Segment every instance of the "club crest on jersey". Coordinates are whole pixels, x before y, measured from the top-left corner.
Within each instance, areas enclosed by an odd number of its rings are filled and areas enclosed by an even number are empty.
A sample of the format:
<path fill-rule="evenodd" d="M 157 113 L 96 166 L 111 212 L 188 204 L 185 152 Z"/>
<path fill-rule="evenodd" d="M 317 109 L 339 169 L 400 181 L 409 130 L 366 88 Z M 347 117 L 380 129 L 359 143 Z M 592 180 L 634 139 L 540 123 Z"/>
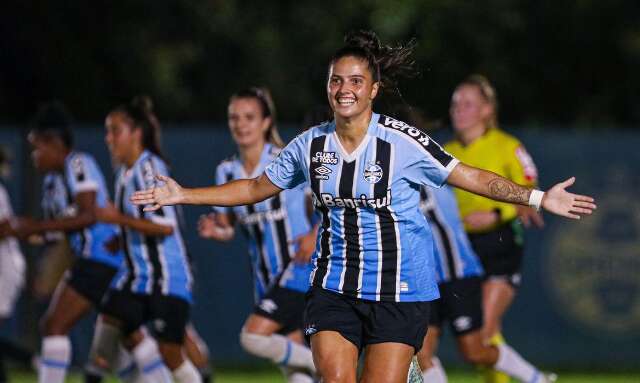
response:
<path fill-rule="evenodd" d="M 328 180 L 329 178 L 329 174 L 333 172 L 332 171 L 331 169 L 323 165 L 320 166 L 314 169 L 315 173 L 316 173 L 315 178 L 317 179 Z"/>
<path fill-rule="evenodd" d="M 318 163 L 332 165 L 337 165 L 339 160 L 339 158 L 336 152 L 326 152 L 322 151 L 322 152 L 319 151 L 315 153 L 315 154 L 311 159 L 312 163 Z"/>
<path fill-rule="evenodd" d="M 363 178 L 371 184 L 375 184 L 381 180 L 383 175 L 383 171 L 381 167 L 377 164 L 373 163 L 368 163 L 363 170 Z"/>

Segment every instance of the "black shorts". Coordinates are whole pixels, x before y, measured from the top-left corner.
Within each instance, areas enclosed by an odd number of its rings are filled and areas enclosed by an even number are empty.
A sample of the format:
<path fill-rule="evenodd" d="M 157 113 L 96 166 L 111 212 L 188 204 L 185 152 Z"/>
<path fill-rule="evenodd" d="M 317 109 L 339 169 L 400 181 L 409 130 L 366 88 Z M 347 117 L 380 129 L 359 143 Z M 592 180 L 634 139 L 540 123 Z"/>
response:
<path fill-rule="evenodd" d="M 503 225 L 492 231 L 485 233 L 469 233 L 469 238 L 473 248 L 479 257 L 485 272 L 485 279 L 498 279 L 505 280 L 515 288 L 519 287 L 521 283 L 521 272 L 523 253 L 523 230 L 519 220 L 514 220 Z"/>
<path fill-rule="evenodd" d="M 482 296 L 482 277 L 472 277 L 452 281 L 439 284 L 439 288 L 441 297 L 432 303 L 430 311 L 429 325 L 442 328 L 443 322 L 448 321 L 452 331 L 457 337 L 479 329 L 483 326 Z"/>
<path fill-rule="evenodd" d="M 380 302 L 364 300 L 346 296 L 317 287 L 311 287 L 307 295 L 304 320 L 305 326 L 305 334 L 308 338 L 319 331 L 335 331 L 354 344 L 360 350 L 368 345 L 387 342 L 402 343 L 412 346 L 417 354 L 422 346 L 427 330 L 430 302 Z"/>
<path fill-rule="evenodd" d="M 285 335 L 297 330 L 302 330 L 303 326 L 303 315 L 305 307 L 305 293 L 282 287 L 278 285 L 274 285 L 267 293 L 261 301 L 255 306 L 254 311 L 255 314 L 268 318 L 282 325 L 282 328 L 277 332 Z"/>
<path fill-rule="evenodd" d="M 65 273 L 65 280 L 68 286 L 72 287 L 74 290 L 86 298 L 96 307 L 100 307 L 112 281 L 118 270 L 118 269 L 103 263 L 83 258 L 77 258 L 71 268 Z"/>
<path fill-rule="evenodd" d="M 189 318 L 190 304 L 182 298 L 157 294 L 152 295 L 136 294 L 129 291 L 115 290 L 111 289 L 108 294 L 102 312 L 123 322 L 122 329 L 126 337 L 147 323 L 152 334 L 159 340 L 164 342 L 182 344 L 184 340 L 185 331 Z"/>

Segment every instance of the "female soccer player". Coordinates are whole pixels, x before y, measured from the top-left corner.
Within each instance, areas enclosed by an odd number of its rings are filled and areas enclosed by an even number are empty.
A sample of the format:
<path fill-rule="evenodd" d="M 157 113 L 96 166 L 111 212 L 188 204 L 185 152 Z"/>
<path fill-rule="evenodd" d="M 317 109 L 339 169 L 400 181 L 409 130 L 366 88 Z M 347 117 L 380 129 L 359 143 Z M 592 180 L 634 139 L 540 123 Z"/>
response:
<path fill-rule="evenodd" d="M 71 359 L 71 346 L 68 335 L 72 327 L 94 307 L 99 307 L 103 297 L 122 262 L 122 254 L 117 245 L 117 226 L 96 221 L 95 211 L 97 207 L 106 207 L 109 198 L 103 175 L 92 156 L 86 153 L 74 151 L 68 114 L 60 104 L 50 104 L 43 107 L 36 116 L 28 137 L 32 150 L 32 157 L 35 167 L 46 174 L 43 184 L 44 192 L 42 204 L 45 220 L 38 220 L 22 217 L 12 220 L 10 234 L 23 239 L 30 236 L 56 232 L 66 232 L 76 258 L 75 262 L 59 285 L 42 322 L 43 338 L 38 378 L 41 383 L 54 383 L 63 382 Z"/>
<path fill-rule="evenodd" d="M 183 188 L 172 179 L 158 175 L 167 184 L 136 193 L 131 200 L 138 204 L 150 204 L 145 209 L 152 212 L 166 205 L 186 203 L 231 206 L 253 204 L 306 182 L 310 182 L 316 205 L 322 215 L 311 288 L 307 295 L 305 314 L 305 333 L 310 336 L 315 365 L 324 382 L 355 382 L 359 350 L 364 347 L 366 352 L 361 380 L 368 382 L 405 382 L 412 355 L 422 347 L 429 315 L 429 302 L 439 297 L 432 261 L 432 235 L 419 210 L 419 185 L 441 186 L 445 182 L 470 191 L 507 202 L 542 206 L 553 213 L 573 218 L 590 213 L 595 206 L 592 198 L 565 192 L 574 179 L 560 183 L 545 193 L 518 185 L 494 173 L 471 167 L 459 162 L 421 131 L 393 118 L 373 113 L 372 105 L 378 93 L 392 87 L 397 76 L 412 72 L 411 48 L 382 46 L 373 32 L 360 32 L 347 36 L 345 47 L 338 50 L 330 61 L 327 85 L 328 101 L 334 112 L 334 121 L 313 128 L 295 138 L 261 174 L 253 179 L 232 181 L 223 185 L 196 189 Z"/>
<path fill-rule="evenodd" d="M 163 367 L 162 362 L 171 370 L 174 378 L 180 382 L 201 382 L 201 377 L 191 362 L 183 356 L 183 345 L 192 297 L 191 293 L 192 277 L 189 261 L 178 225 L 177 213 L 175 207 L 166 207 L 153 212 L 143 212 L 129 202 L 129 198 L 135 191 L 155 186 L 155 174 L 168 175 L 168 170 L 159 147 L 159 123 L 153 111 L 151 100 L 146 97 L 136 97 L 131 103 L 117 107 L 106 117 L 106 141 L 114 160 L 122 166 L 118 173 L 116 183 L 116 205 L 99 210 L 99 218 L 120 225 L 126 266 L 117 276 L 104 307 L 105 320 L 118 326 L 126 338 L 125 346 L 133 350 L 133 357 L 147 382 L 170 382 L 171 378 Z M 158 359 L 156 345 L 138 330 L 145 324 L 149 324 L 153 335 L 157 340 L 162 360 Z"/>
<path fill-rule="evenodd" d="M 420 206 L 430 225 L 436 247 L 435 265 L 440 297 L 431 306 L 428 331 L 422 348 L 418 354 L 418 360 L 423 372 L 423 381 L 431 383 L 447 383 L 446 375 L 439 361 L 435 355 L 443 323 L 448 322 L 457 341 L 458 347 L 467 362 L 482 366 L 492 367 L 524 382 L 535 381 L 555 381 L 555 375 L 549 375 L 543 378 L 541 373 L 506 344 L 495 346 L 484 343 L 481 331 L 483 321 L 482 304 L 482 276 L 483 272 L 480 262 L 472 248 L 461 221 L 454 193 L 448 185 L 438 189 L 422 186 Z"/>
<path fill-rule="evenodd" d="M 309 287 L 309 277 L 312 267 L 309 260 L 315 248 L 316 231 L 310 224 L 307 216 L 305 188 L 297 187 L 259 203 L 232 208 L 216 207 L 214 214 L 202 218 L 199 223 L 199 232 L 202 237 L 222 241 L 231 240 L 234 234 L 232 222 L 237 221 L 248 238 L 253 271 L 255 306 L 254 313 L 247 318 L 240 335 L 240 343 L 247 352 L 290 368 L 285 371 L 289 382 L 311 382 L 315 369 L 310 349 L 305 345 L 302 333 L 305 294 Z M 232 180 L 254 178 L 263 173 L 266 166 L 274 160 L 283 146 L 277 132 L 275 107 L 267 89 L 253 87 L 239 92 L 231 97 L 228 108 L 228 123 L 233 138 L 238 148 L 239 155 L 222 162 L 216 169 L 216 182 L 221 185 Z"/>
<path fill-rule="evenodd" d="M 523 252 L 523 235 L 522 222 L 527 227 L 532 222 L 540 228 L 543 224 L 542 217 L 535 209 L 494 200 L 462 190 L 455 189 L 456 195 L 465 226 L 472 244 L 481 261 L 485 271 L 485 279 L 483 284 L 484 340 L 493 344 L 502 344 L 501 327 L 502 317 L 512 302 L 521 281 L 521 268 Z M 498 128 L 497 119 L 497 97 L 494 88 L 484 76 L 472 75 L 457 86 L 452 97 L 450 111 L 452 123 L 457 137 L 445 145 L 446 150 L 461 161 L 473 166 L 490 170 L 514 182 L 531 187 L 536 185 L 537 171 L 533 161 L 523 146 L 517 139 Z M 509 379 L 489 370 L 486 374 L 487 382 L 505 382 Z"/>

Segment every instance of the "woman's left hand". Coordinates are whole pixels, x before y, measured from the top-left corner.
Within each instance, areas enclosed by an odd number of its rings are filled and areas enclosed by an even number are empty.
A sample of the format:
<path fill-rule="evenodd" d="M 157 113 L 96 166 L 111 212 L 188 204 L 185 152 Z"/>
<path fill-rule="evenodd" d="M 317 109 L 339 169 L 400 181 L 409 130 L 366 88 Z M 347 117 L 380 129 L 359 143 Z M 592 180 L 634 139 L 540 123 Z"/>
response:
<path fill-rule="evenodd" d="M 575 177 L 571 177 L 565 181 L 557 184 L 547 191 L 543 197 L 541 205 L 545 210 L 558 215 L 573 219 L 580 219 L 582 215 L 591 215 L 596 206 L 592 197 L 574 194 L 564 190 L 575 182 Z"/>

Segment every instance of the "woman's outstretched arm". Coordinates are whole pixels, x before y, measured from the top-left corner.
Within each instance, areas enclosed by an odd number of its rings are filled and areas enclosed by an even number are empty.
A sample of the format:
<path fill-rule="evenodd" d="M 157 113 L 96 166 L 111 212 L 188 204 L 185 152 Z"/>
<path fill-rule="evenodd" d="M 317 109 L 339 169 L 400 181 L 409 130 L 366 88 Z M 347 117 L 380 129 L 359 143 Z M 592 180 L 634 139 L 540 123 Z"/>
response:
<path fill-rule="evenodd" d="M 136 192 L 130 198 L 133 203 L 139 205 L 149 205 L 144 208 L 145 212 L 156 210 L 165 205 L 188 204 L 222 206 L 233 206 L 253 204 L 259 202 L 277 194 L 283 190 L 273 184 L 265 174 L 256 178 L 231 181 L 222 185 L 199 188 L 183 188 L 172 178 L 160 175 L 155 177 L 166 185 Z"/>
<path fill-rule="evenodd" d="M 459 163 L 452 171 L 447 180 L 449 184 L 467 191 L 500 201 L 523 205 L 530 205 L 543 208 L 551 213 L 573 219 L 580 219 L 581 215 L 590 215 L 596 206 L 592 197 L 570 193 L 564 190 L 575 182 L 574 176 L 555 185 L 542 195 L 540 191 L 534 191 L 534 189 L 517 184 L 495 173 Z M 539 199 L 541 195 L 541 200 L 535 201 L 537 196 Z"/>

